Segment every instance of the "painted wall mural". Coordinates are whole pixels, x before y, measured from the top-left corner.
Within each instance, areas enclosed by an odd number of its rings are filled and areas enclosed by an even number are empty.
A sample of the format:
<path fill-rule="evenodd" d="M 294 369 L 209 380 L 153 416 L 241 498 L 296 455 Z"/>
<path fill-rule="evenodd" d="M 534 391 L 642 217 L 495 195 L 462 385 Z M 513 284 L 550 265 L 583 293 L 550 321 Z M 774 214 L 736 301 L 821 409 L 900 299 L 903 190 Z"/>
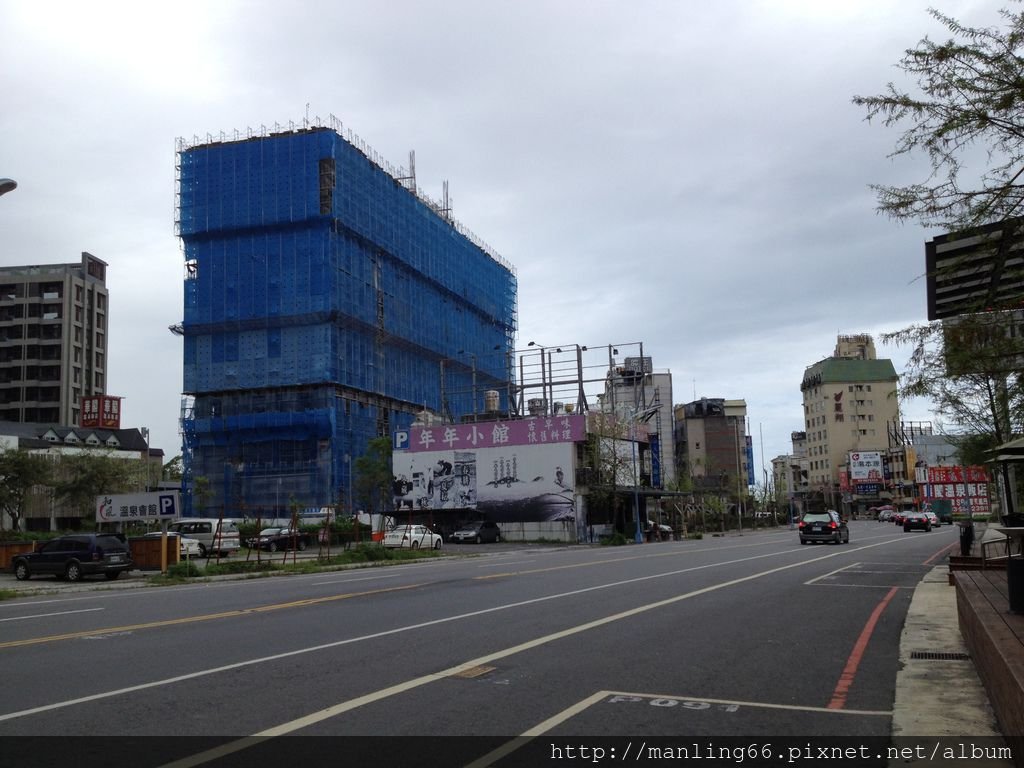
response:
<path fill-rule="evenodd" d="M 393 457 L 393 483 L 395 508 L 419 510 L 465 509 L 474 510 L 497 522 L 532 522 L 575 519 L 574 476 L 575 441 L 585 438 L 585 418 L 576 414 L 525 420 L 520 422 L 416 427 L 396 433 Z"/>

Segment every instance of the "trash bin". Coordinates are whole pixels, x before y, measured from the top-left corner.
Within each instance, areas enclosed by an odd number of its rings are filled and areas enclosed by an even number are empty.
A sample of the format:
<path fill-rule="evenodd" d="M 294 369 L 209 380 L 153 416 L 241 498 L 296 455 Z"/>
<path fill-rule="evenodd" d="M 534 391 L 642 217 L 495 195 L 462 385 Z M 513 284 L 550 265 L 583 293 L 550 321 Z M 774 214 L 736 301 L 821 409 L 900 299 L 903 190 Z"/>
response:
<path fill-rule="evenodd" d="M 1007 563 L 1007 574 L 1009 605 L 1011 612 L 1024 615 L 1024 556 L 1016 555 L 1008 558 Z"/>
<path fill-rule="evenodd" d="M 974 530 L 973 521 L 959 522 L 960 530 L 960 550 L 961 556 L 966 557 L 970 556 L 974 540 Z"/>

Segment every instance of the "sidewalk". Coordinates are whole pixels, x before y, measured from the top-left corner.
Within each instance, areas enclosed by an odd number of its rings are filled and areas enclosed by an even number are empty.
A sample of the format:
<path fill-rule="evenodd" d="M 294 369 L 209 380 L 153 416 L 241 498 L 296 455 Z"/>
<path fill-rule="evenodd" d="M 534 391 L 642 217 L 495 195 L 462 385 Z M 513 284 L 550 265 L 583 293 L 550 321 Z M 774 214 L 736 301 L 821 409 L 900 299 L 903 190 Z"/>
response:
<path fill-rule="evenodd" d="M 916 587 L 906 619 L 900 643 L 900 668 L 897 674 L 891 734 L 895 737 L 948 737 L 958 739 L 985 739 L 987 744 L 1005 744 L 997 725 L 995 714 L 959 627 L 956 589 L 949 585 L 949 565 L 943 564 L 932 569 Z M 987 760 L 984 766 L 1013 766 L 1012 762 Z M 915 762 L 901 760 L 891 765 L 907 765 Z"/>

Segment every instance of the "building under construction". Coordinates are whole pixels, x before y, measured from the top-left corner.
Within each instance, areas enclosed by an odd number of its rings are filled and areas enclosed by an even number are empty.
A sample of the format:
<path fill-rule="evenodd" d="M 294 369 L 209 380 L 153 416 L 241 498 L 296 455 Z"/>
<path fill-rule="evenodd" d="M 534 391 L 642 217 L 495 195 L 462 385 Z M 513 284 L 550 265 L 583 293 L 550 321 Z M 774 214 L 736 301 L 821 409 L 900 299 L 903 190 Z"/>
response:
<path fill-rule="evenodd" d="M 484 397 L 508 399 L 516 324 L 516 280 L 513 268 L 452 219 L 448 201 L 434 202 L 417 189 L 412 155 L 409 170 L 393 168 L 332 117 L 327 125 L 299 124 L 178 142 L 176 224 L 185 252 L 184 321 L 173 329 L 184 338 L 183 429 L 186 509 L 188 514 L 239 516 L 353 504 L 353 461 L 365 452 L 368 441 L 410 425 L 420 411 L 474 413 Z M 509 411 L 508 401 L 488 406 Z"/>

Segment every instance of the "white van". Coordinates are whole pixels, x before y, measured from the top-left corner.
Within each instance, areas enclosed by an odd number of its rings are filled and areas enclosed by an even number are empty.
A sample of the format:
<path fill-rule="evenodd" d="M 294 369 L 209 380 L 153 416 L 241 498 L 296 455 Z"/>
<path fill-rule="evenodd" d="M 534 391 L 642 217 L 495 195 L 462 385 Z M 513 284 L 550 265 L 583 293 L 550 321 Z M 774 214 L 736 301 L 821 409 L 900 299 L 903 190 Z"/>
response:
<path fill-rule="evenodd" d="M 215 518 L 186 518 L 169 523 L 168 530 L 199 541 L 202 557 L 218 552 L 223 555 L 228 555 L 239 551 L 241 546 L 239 532 L 236 522 L 226 519 L 221 521 Z"/>

